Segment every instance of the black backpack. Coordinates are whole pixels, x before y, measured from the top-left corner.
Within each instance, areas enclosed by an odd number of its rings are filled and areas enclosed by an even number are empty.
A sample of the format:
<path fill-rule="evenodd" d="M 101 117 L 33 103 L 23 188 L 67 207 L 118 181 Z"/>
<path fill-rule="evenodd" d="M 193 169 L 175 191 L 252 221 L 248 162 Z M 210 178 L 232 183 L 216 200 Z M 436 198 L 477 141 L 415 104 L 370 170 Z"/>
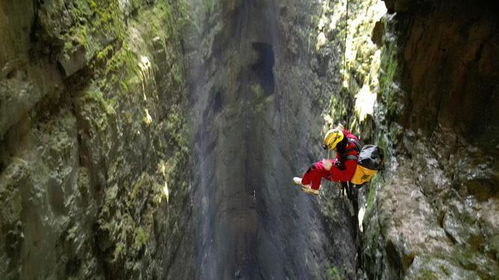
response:
<path fill-rule="evenodd" d="M 377 172 L 379 170 L 383 168 L 384 160 L 384 155 L 382 149 L 375 145 L 364 145 L 360 150 L 359 155 L 357 156 L 350 155 L 345 158 L 357 160 L 357 166 L 353 176 L 350 182 L 357 185 L 361 185 L 370 181 Z M 357 147 L 360 147 L 360 144 L 353 140 L 353 141 Z"/>

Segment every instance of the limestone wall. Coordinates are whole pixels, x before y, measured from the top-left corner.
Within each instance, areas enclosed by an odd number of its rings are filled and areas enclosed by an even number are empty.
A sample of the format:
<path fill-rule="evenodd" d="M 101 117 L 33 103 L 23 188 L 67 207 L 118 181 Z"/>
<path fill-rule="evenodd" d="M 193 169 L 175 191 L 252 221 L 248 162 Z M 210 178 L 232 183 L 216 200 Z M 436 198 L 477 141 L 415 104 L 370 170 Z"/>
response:
<path fill-rule="evenodd" d="M 366 243 L 366 264 L 373 277 L 419 279 L 492 279 L 497 275 L 498 221 L 497 194 L 498 179 L 497 144 L 498 139 L 497 90 L 498 66 L 494 58 L 498 51 L 496 5 L 468 5 L 467 1 L 452 3 L 444 1 L 426 1 L 415 5 L 406 1 L 386 1 L 389 14 L 381 24 L 385 29 L 380 79 L 383 83 L 378 99 L 380 104 L 375 115 L 386 142 L 393 160 L 383 182 L 379 182 L 371 196 L 373 210 L 368 212 Z"/>
<path fill-rule="evenodd" d="M 197 254 L 199 279 L 326 279 L 332 275 L 340 275 L 346 279 L 355 279 L 357 259 L 350 213 L 346 199 L 332 196 L 336 187 L 324 185 L 320 197 L 304 194 L 292 181 L 293 176 L 301 176 L 311 164 L 325 156 L 320 144 L 322 123 L 321 112 L 328 98 L 319 89 L 319 81 L 311 60 L 314 52 L 311 34 L 316 33 L 317 13 L 321 10 L 317 2 L 296 0 L 282 1 L 259 0 L 255 1 L 199 1 L 195 27 L 196 31 L 189 44 L 192 97 L 194 117 L 195 179 L 193 186 L 194 216 L 198 227 Z"/>
<path fill-rule="evenodd" d="M 3 1 L 0 5 L 0 70 L 0 275 L 5 279 L 119 279 L 166 278 L 166 271 L 175 271 L 178 248 L 188 243 L 189 236 L 184 234 L 190 213 L 188 196 L 190 172 L 187 166 L 189 159 L 188 138 L 184 115 L 185 95 L 181 42 L 180 38 L 184 6 L 178 1 L 97 1 L 91 0 L 67 1 L 61 0 L 27 1 Z M 180 269 L 189 276 L 189 260 L 185 258 Z"/>
<path fill-rule="evenodd" d="M 497 77 L 499 69 L 495 57 L 498 51 L 496 4 L 478 5 L 469 1 L 348 1 L 348 14 L 346 1 L 324 1 L 316 44 L 319 73 L 322 68 L 330 83 L 321 84 L 326 91 L 334 89 L 330 84 L 342 85 L 332 96 L 330 110 L 324 113 L 326 125 L 341 121 L 358 134 L 365 143 L 375 143 L 384 148 L 387 156 L 386 168 L 359 197 L 361 203 L 367 210 L 363 225 L 361 256 L 363 269 L 369 279 L 493 279 L 497 273 L 497 235 L 498 231 L 497 208 L 498 165 L 497 161 L 498 121 Z M 338 55 L 343 61 L 335 67 L 319 67 Z"/>

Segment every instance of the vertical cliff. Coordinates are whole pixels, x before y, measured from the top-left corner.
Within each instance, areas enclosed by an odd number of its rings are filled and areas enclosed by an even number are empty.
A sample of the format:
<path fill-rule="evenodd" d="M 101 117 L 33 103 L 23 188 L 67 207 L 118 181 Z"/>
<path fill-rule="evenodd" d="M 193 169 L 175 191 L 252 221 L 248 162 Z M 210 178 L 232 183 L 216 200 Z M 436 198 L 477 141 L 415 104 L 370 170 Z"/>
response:
<path fill-rule="evenodd" d="M 466 1 L 452 3 L 444 1 L 425 1 L 417 5 L 404 1 L 385 1 L 391 16 L 381 24 L 385 29 L 381 79 L 383 83 L 380 94 L 379 125 L 393 143 L 391 150 L 394 161 L 383 183 L 376 190 L 373 208 L 367 221 L 366 252 L 372 256 L 367 258 L 372 277 L 420 279 L 479 279 L 493 279 L 497 276 L 498 224 L 498 155 L 499 125 L 497 84 L 499 69 L 496 57 L 499 51 L 497 5 L 479 5 Z M 383 258 L 376 257 L 380 251 Z"/>
<path fill-rule="evenodd" d="M 370 279 L 493 279 L 497 275 L 498 221 L 497 195 L 498 177 L 497 149 L 499 116 L 496 109 L 498 105 L 497 84 L 499 66 L 495 57 L 499 50 L 497 31 L 496 4 L 481 5 L 467 1 L 450 2 L 446 1 L 349 1 L 346 35 L 340 19 L 347 19 L 345 2 L 330 1 L 324 3 L 321 32 L 317 38 L 317 49 L 322 57 L 330 57 L 330 47 L 338 44 L 338 37 L 347 37 L 341 79 L 343 90 L 331 99 L 331 112 L 326 117 L 327 121 L 343 120 L 366 141 L 378 143 L 387 153 L 387 168 L 370 186 L 368 195 L 358 197 L 367 209 L 363 224 L 362 245 L 363 267 Z M 335 17 L 331 11 L 342 7 L 344 17 Z"/>
<path fill-rule="evenodd" d="M 336 0 L 314 1 L 288 0 L 166 0 L 18 0 L 5 0 L 0 3 L 0 272 L 4 279 L 441 279 L 495 279 L 499 273 L 499 205 L 498 201 L 499 105 L 499 26 L 497 5 L 486 1 L 402 0 Z M 292 185 L 291 178 L 303 173 L 311 163 L 326 156 L 319 146 L 324 131 L 341 122 L 367 143 L 376 143 L 386 151 L 386 167 L 372 183 L 355 192 L 353 202 L 339 195 L 335 184 L 323 183 L 320 196 L 308 196 Z"/>
<path fill-rule="evenodd" d="M 316 74 L 310 61 L 313 51 L 310 34 L 314 33 L 320 6 L 309 1 L 201 1 L 193 6 L 196 11 L 195 29 L 189 44 L 191 78 L 190 82 L 193 119 L 196 175 L 193 187 L 194 215 L 197 228 L 197 249 L 198 279 L 297 279 L 324 278 L 341 273 L 348 279 L 355 279 L 357 260 L 349 209 L 345 199 L 333 198 L 325 186 L 327 196 L 313 197 L 305 194 L 292 184 L 292 177 L 302 174 L 311 163 L 320 158 L 321 116 L 325 96 L 319 92 Z"/>
<path fill-rule="evenodd" d="M 330 80 L 342 89 L 332 96 L 330 111 L 325 116 L 326 122 L 343 121 L 366 141 L 377 143 L 387 151 L 387 168 L 370 186 L 367 194 L 361 194 L 358 199 L 367 210 L 363 225 L 362 242 L 362 265 L 367 277 L 374 279 L 478 279 L 493 279 L 497 273 L 497 205 L 498 165 L 497 161 L 498 115 L 497 81 L 499 68 L 495 57 L 499 49 L 497 33 L 498 22 L 494 15 L 497 8 L 494 4 L 480 5 L 466 1 L 451 2 L 443 1 L 347 1 L 324 1 L 316 44 L 319 66 L 338 54 L 345 60 L 335 68 L 322 68 Z M 337 46 L 341 46 L 344 50 L 337 52 Z"/>
<path fill-rule="evenodd" d="M 2 43 L 0 54 L 0 272 L 2 279 L 110 279 L 165 278 L 167 271 L 174 272 L 179 249 L 190 236 L 184 233 L 190 214 L 188 197 L 190 173 L 187 168 L 189 153 L 185 121 L 185 93 L 180 32 L 183 6 L 178 1 L 99 1 L 89 0 L 67 1 L 61 0 L 27 1 L 3 1 L 0 5 L 0 36 Z M 190 267 L 186 257 L 181 268 Z M 185 278 L 189 278 L 190 269 L 183 272 Z"/>

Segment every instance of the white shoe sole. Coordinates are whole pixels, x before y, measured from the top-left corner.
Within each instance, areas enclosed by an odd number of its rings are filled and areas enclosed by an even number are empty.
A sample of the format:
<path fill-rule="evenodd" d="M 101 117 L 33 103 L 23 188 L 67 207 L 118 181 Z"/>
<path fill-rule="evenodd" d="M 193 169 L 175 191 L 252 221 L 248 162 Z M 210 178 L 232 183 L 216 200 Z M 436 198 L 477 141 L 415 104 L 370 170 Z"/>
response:
<path fill-rule="evenodd" d="M 300 186 L 304 186 L 303 185 L 301 182 L 302 178 L 298 177 L 294 177 L 293 179 L 293 183 Z"/>
<path fill-rule="evenodd" d="M 308 186 L 303 186 L 302 185 L 301 190 L 304 192 L 308 194 L 318 195 L 320 193 L 317 191 L 315 191 Z"/>

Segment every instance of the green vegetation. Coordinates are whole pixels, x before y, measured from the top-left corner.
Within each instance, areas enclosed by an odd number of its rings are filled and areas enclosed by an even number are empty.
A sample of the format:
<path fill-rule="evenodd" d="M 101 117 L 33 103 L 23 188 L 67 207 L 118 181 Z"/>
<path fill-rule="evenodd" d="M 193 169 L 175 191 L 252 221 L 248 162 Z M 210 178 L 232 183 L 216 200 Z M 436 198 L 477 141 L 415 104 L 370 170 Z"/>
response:
<path fill-rule="evenodd" d="M 92 149 L 88 160 L 105 174 L 102 190 L 105 196 L 100 207 L 96 227 L 99 248 L 103 253 L 104 266 L 109 268 L 117 278 L 130 278 L 140 267 L 139 258 L 150 249 L 155 216 L 164 215 L 160 225 L 171 240 L 179 240 L 183 230 L 183 214 L 177 210 L 183 208 L 189 193 L 190 172 L 185 172 L 189 160 L 188 135 L 186 130 L 184 85 L 185 81 L 180 41 L 185 15 L 179 13 L 185 12 L 186 5 L 183 1 L 159 2 L 147 7 L 140 1 L 132 1 L 122 8 L 117 0 L 108 1 L 78 0 L 68 5 L 71 24 L 68 31 L 60 39 L 66 42 L 61 52 L 68 61 L 72 54 L 83 48 L 86 54 L 85 75 L 75 75 L 75 83 L 79 85 L 74 99 L 84 132 L 82 141 Z M 125 22 L 121 10 L 130 14 Z M 159 208 L 176 210 L 158 213 Z M 145 143 L 146 147 L 137 147 L 138 143 Z M 54 9 L 51 14 L 56 15 L 58 10 Z M 147 161 L 143 161 L 144 154 L 148 156 Z"/>
<path fill-rule="evenodd" d="M 437 274 L 432 271 L 428 270 L 422 270 L 418 275 L 416 278 L 418 280 L 439 280 L 439 278 Z"/>
<path fill-rule="evenodd" d="M 380 175 L 376 175 L 369 184 L 369 188 L 367 201 L 366 212 L 372 210 L 375 202 L 377 190 L 378 182 Z"/>
<path fill-rule="evenodd" d="M 327 271 L 326 279 L 329 280 L 340 280 L 344 279 L 343 274 L 337 267 L 333 266 L 334 267 L 330 267 Z"/>
<path fill-rule="evenodd" d="M 63 51 L 64 56 L 69 57 L 76 50 L 78 45 L 84 47 L 87 60 L 90 60 L 96 52 L 107 44 L 107 42 L 116 40 L 121 41 L 125 38 L 125 27 L 118 12 L 120 8 L 117 0 L 100 0 L 96 1 L 92 0 L 78 0 L 67 3 L 66 9 L 72 23 L 67 33 L 61 38 L 65 43 Z M 107 38 L 103 40 L 97 38 Z"/>
<path fill-rule="evenodd" d="M 388 113 L 388 117 L 392 119 L 397 117 L 401 110 L 401 104 L 400 100 L 401 96 L 401 89 L 395 84 L 398 67 L 398 54 L 397 50 L 398 48 L 396 42 L 391 42 L 384 50 L 382 55 L 381 62 L 381 71 L 379 76 L 380 84 L 380 93 L 383 97 L 383 99 L 386 104 L 387 111 Z"/>
<path fill-rule="evenodd" d="M 395 42 L 391 42 L 385 49 L 381 57 L 381 67 L 382 71 L 381 71 L 379 76 L 380 86 L 380 92 L 385 92 L 389 91 L 392 84 L 395 78 L 397 71 L 397 64 L 398 66 L 397 57 L 397 46 Z"/>
<path fill-rule="evenodd" d="M 203 6 L 203 10 L 208 14 L 212 13 L 215 7 L 216 0 L 203 0 L 202 2 Z"/>

